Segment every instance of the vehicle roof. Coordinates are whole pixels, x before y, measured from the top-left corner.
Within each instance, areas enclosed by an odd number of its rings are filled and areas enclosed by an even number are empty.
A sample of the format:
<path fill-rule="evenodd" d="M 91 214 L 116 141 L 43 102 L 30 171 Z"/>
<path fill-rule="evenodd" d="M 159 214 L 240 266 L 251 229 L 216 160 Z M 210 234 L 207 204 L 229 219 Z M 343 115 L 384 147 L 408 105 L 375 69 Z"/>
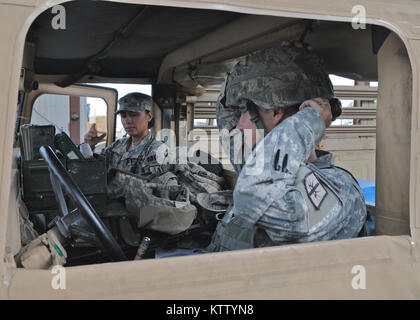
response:
<path fill-rule="evenodd" d="M 137 5 L 106 2 L 71 2 L 66 5 L 66 30 L 54 30 L 51 26 L 51 20 L 54 15 L 49 10 L 40 15 L 33 24 L 30 32 L 37 33 L 37 54 L 35 64 L 36 72 L 43 74 L 69 74 L 76 70 L 83 69 L 87 60 L 99 52 L 111 42 L 120 29 L 130 23 L 137 15 L 142 15 L 131 30 L 127 30 L 124 38 L 110 48 L 103 57 L 97 61 L 97 70 L 94 74 L 110 77 L 141 77 L 152 78 L 158 73 L 160 64 L 166 55 L 175 49 L 237 18 L 239 14 L 235 13 L 219 11 Z"/>
<path fill-rule="evenodd" d="M 66 9 L 66 29 L 57 31 L 51 27 L 51 20 L 55 16 L 50 9 L 43 12 L 33 23 L 28 33 L 27 40 L 36 44 L 36 54 L 34 62 L 35 73 L 41 75 L 73 75 L 71 79 L 67 78 L 69 83 L 74 82 L 84 76 L 83 82 L 96 82 L 95 77 L 111 78 L 140 79 L 144 82 L 159 82 L 162 74 L 167 73 L 172 74 L 175 67 L 183 65 L 186 73 L 196 70 L 200 64 L 218 64 L 241 56 L 258 48 L 273 45 L 285 39 L 298 39 L 308 24 L 307 20 L 290 18 L 259 16 L 225 11 L 167 7 L 106 2 L 75 1 L 63 4 Z M 376 56 L 372 47 L 372 28 L 354 30 L 350 23 L 314 21 L 305 39 L 324 57 L 328 72 L 360 80 L 377 80 Z M 210 35 L 216 35 L 216 46 Z M 237 25 L 242 26 L 242 30 L 234 29 Z M 194 49 L 194 44 L 199 50 Z"/>

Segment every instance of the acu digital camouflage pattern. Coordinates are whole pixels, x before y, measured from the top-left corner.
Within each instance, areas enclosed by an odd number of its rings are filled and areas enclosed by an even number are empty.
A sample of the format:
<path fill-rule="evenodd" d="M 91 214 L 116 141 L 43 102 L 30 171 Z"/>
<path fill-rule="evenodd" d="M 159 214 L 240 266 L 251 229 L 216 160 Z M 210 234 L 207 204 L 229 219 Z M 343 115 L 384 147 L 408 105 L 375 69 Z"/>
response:
<path fill-rule="evenodd" d="M 217 175 L 203 168 L 201 165 L 188 161 L 188 164 L 175 164 L 172 170 L 178 179 L 178 183 L 188 189 L 191 193 L 191 200 L 196 203 L 196 196 L 200 193 L 204 192 L 209 193 L 217 192 L 221 190 L 224 183 L 224 178 Z"/>
<path fill-rule="evenodd" d="M 190 226 L 198 210 L 191 204 L 196 202 L 196 194 L 204 192 L 216 192 L 221 190 L 225 179 L 208 171 L 198 164 L 190 162 L 181 165 L 178 158 L 174 159 L 174 164 L 170 163 L 168 157 L 169 151 L 167 146 L 161 142 L 156 140 L 150 132 L 135 148 L 130 149 L 131 138 L 123 138 L 116 141 L 104 151 L 107 161 L 107 167 L 110 174 L 107 189 L 109 198 L 124 198 L 127 210 L 138 218 L 139 226 L 154 230 L 172 234 L 183 231 Z M 187 193 L 188 197 L 182 198 Z M 145 218 L 148 222 L 144 223 Z M 140 211 L 142 215 L 138 216 Z"/>
<path fill-rule="evenodd" d="M 116 189 L 124 196 L 126 210 L 136 219 L 138 227 L 163 232 L 169 234 L 176 234 L 186 230 L 192 223 L 196 217 L 197 209 L 190 201 L 190 193 L 188 189 L 182 186 L 176 185 L 165 185 L 148 182 L 141 177 L 133 174 L 117 171 L 112 181 L 109 185 L 109 194 L 116 194 Z"/>
<path fill-rule="evenodd" d="M 133 146 L 131 137 L 117 140 L 102 153 L 106 158 L 107 169 L 110 174 L 107 189 L 109 198 L 124 198 L 127 210 L 137 218 L 139 227 L 146 228 L 171 234 L 182 232 L 190 226 L 196 216 L 197 210 L 190 202 L 190 196 L 193 203 L 196 199 L 196 194 L 203 192 L 216 192 L 220 190 L 224 179 L 206 170 L 201 166 L 191 162 L 181 163 L 175 159 L 174 163 L 169 163 L 169 148 L 161 142 L 156 140 L 150 132 L 138 145 Z M 139 112 L 152 110 L 152 97 L 139 93 L 130 93 L 119 100 L 120 107 L 117 114 L 123 111 Z"/>
<path fill-rule="evenodd" d="M 153 102 L 151 97 L 147 95 L 140 93 L 133 92 L 135 93 L 130 93 L 119 99 L 119 104 L 120 106 L 118 110 L 114 114 L 118 114 L 123 111 L 141 112 L 148 111 L 152 111 L 153 109 Z"/>
<path fill-rule="evenodd" d="M 286 119 L 271 131 L 256 147 L 253 151 L 251 160 L 246 163 L 237 180 L 233 196 L 234 204 L 219 223 L 208 250 L 213 251 L 233 250 L 300 242 L 318 241 L 356 237 L 364 224 L 366 217 L 366 209 L 363 195 L 357 183 L 350 174 L 332 165 L 331 154 L 324 155 L 308 165 L 306 161 L 314 150 L 314 146 L 322 139 L 325 129 L 324 121 L 315 109 L 307 108 Z M 325 192 L 325 196 L 318 204 L 320 209 L 316 209 L 314 204 L 308 200 L 313 190 L 304 188 L 304 181 L 300 180 L 302 170 L 305 170 L 303 178 L 307 178 L 307 173 L 316 173 L 317 180 Z M 263 173 L 256 175 L 251 170 L 260 155 L 263 159 Z"/>
<path fill-rule="evenodd" d="M 145 138 L 134 148 L 130 148 L 132 141 L 131 137 L 125 138 L 121 138 L 105 149 L 102 153 L 106 158 L 107 170 L 117 169 L 138 175 L 151 182 L 160 183 L 164 185 L 173 185 L 177 184 L 177 176 L 169 172 L 169 165 L 163 160 L 161 164 L 157 159 L 164 159 L 169 149 L 161 142 L 155 139 L 152 133 L 149 132 Z"/>
<path fill-rule="evenodd" d="M 204 209 L 216 213 L 222 212 L 226 212 L 227 208 L 233 204 L 233 194 L 232 190 L 225 190 L 220 192 L 210 193 L 201 193 L 197 195 L 197 203 Z"/>
<path fill-rule="evenodd" d="M 120 138 L 102 152 L 106 158 L 109 177 L 107 191 L 109 198 L 124 198 L 126 209 L 138 222 L 138 227 L 141 227 L 170 234 L 175 234 L 183 231 L 190 226 L 196 215 L 196 208 L 189 202 L 188 190 L 178 185 L 178 178 L 174 173 L 170 172 L 168 164 L 158 162 L 157 158 L 164 159 L 168 149 L 162 142 L 156 140 L 150 132 L 136 147 L 131 148 L 131 138 Z"/>
<path fill-rule="evenodd" d="M 241 136 L 240 132 L 234 131 L 242 112 L 248 111 L 259 129 L 265 129 L 255 110 L 250 109 L 249 101 L 264 109 L 273 109 L 286 107 L 301 103 L 305 100 L 317 97 L 323 97 L 329 99 L 334 98 L 333 87 L 327 73 L 324 69 L 324 61 L 314 52 L 302 48 L 278 46 L 272 48 L 256 51 L 237 63 L 225 80 L 216 104 L 216 117 L 223 149 L 229 156 L 234 169 L 239 173 L 244 163 L 244 157 L 238 158 L 240 148 L 248 148 L 245 144 L 234 143 L 234 136 Z M 246 149 L 241 154 L 248 154 Z"/>
<path fill-rule="evenodd" d="M 267 110 L 299 104 L 308 99 L 319 97 L 330 99 L 334 97 L 333 88 L 330 80 L 324 69 L 323 61 L 315 52 L 300 48 L 276 46 L 272 48 L 256 51 L 237 63 L 227 77 L 225 87 L 225 106 L 233 106 L 246 108 L 249 100 L 259 107 Z"/>

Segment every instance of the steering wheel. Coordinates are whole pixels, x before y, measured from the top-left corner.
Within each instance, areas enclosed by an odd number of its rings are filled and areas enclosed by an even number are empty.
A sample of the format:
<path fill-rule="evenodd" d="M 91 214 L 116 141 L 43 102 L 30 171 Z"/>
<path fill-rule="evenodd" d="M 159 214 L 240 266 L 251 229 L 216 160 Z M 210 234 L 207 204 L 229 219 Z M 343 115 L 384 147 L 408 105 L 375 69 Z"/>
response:
<path fill-rule="evenodd" d="M 41 146 L 40 151 L 41 155 L 47 163 L 51 174 L 57 179 L 59 183 L 65 190 L 72 199 L 78 208 L 82 216 L 99 240 L 103 248 L 111 259 L 115 261 L 124 261 L 128 260 L 121 248 L 109 230 L 104 224 L 92 206 L 83 194 L 80 189 L 70 176 L 62 164 L 53 150 L 50 146 Z"/>

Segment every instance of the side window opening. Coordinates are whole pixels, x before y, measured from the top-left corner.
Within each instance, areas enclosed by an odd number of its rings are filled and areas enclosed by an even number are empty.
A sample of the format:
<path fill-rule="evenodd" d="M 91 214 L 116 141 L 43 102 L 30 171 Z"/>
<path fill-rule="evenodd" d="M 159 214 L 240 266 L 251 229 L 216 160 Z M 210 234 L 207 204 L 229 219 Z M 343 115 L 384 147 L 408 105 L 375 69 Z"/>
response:
<path fill-rule="evenodd" d="M 340 99 L 343 108 L 340 117 L 333 122 L 321 142 L 317 145 L 317 149 L 323 150 L 333 153 L 333 161 L 335 165 L 341 167 L 350 172 L 357 180 L 364 194 L 369 213 L 369 232 L 373 235 L 374 229 L 375 193 L 376 141 L 376 113 L 378 94 L 378 82 L 363 82 L 330 74 L 330 79 L 334 87 L 336 97 Z M 212 92 L 202 97 L 195 97 L 194 110 L 194 125 L 192 130 L 194 134 L 189 135 L 189 144 L 204 150 L 210 147 L 211 154 L 222 162 L 226 168 L 233 169 L 228 156 L 213 144 L 219 139 L 218 134 L 215 110 L 219 89 L 214 90 L 214 86 L 206 92 Z"/>
<path fill-rule="evenodd" d="M 359 182 L 365 194 L 366 204 L 375 207 L 376 159 L 377 154 L 376 141 L 377 110 L 381 107 L 378 103 L 378 88 L 382 83 L 367 81 L 363 82 L 350 79 L 336 78 L 335 89 L 337 97 L 341 100 L 343 107 L 343 113 L 332 125 L 327 131 L 325 137 L 318 145 L 319 149 L 333 152 L 335 164 L 351 172 Z M 82 143 L 84 136 L 92 124 L 96 123 L 98 131 L 107 132 L 106 103 L 100 98 L 43 94 L 34 103 L 30 123 L 37 125 L 55 125 L 56 132 L 61 131 L 65 132 L 76 145 Z M 193 95 L 192 91 L 184 91 L 183 84 L 177 83 L 177 90 L 175 108 L 174 113 L 179 112 L 176 116 L 168 116 L 169 123 L 178 121 L 177 126 L 185 126 L 188 147 L 192 146 L 204 150 L 210 150 L 209 154 L 223 164 L 225 169 L 233 169 L 227 156 L 220 147 L 216 116 L 216 102 L 220 89 L 219 85 L 212 83 L 211 87 L 207 88 L 200 85 L 200 89 L 205 89 L 206 95 Z M 136 224 L 132 221 L 126 223 L 110 219 L 108 225 L 111 231 L 120 241 L 133 247 L 139 245 L 139 233 L 134 231 Z M 141 92 L 139 85 L 123 88 L 124 85 L 108 83 L 103 84 L 117 89 L 120 97 L 129 92 L 137 91 Z M 118 116 L 116 120 L 116 139 L 126 136 Z M 287 155 L 279 160 L 283 170 L 289 162 Z M 193 63 L 200 64 L 201 60 L 191 62 L 188 66 L 192 70 L 196 70 Z M 74 264 L 95 263 L 87 259 Z M 121 228 L 126 228 L 127 234 L 121 235 Z M 37 214 L 42 213 L 43 208 L 37 208 Z M 150 85 L 147 93 L 151 95 Z M 108 60 L 108 65 L 111 70 L 111 64 Z M 223 80 L 223 76 L 217 79 Z M 331 73 L 332 78 L 336 77 Z M 332 59 L 331 55 L 327 58 Z M 102 149 L 104 145 L 97 150 Z"/>
<path fill-rule="evenodd" d="M 370 206 L 375 204 L 375 194 L 374 189 L 375 185 L 376 149 L 376 113 L 378 94 L 377 90 L 378 86 L 378 82 L 363 82 L 330 75 L 332 82 L 335 87 L 335 93 L 342 103 L 343 111 L 339 118 L 335 120 L 327 131 L 325 136 L 318 146 L 320 149 L 324 149 L 330 151 L 334 154 L 334 164 L 341 166 L 352 173 L 356 178 L 363 188 L 370 188 L 367 194 Z"/>
<path fill-rule="evenodd" d="M 56 132 L 65 132 L 76 145 L 83 143 L 85 135 L 93 123 L 96 123 L 97 129 L 101 132 L 107 132 L 107 104 L 103 99 L 94 97 L 83 97 L 52 94 L 43 94 L 36 99 L 33 106 L 30 124 L 39 125 L 54 125 Z M 103 142 L 102 148 L 105 146 Z"/>

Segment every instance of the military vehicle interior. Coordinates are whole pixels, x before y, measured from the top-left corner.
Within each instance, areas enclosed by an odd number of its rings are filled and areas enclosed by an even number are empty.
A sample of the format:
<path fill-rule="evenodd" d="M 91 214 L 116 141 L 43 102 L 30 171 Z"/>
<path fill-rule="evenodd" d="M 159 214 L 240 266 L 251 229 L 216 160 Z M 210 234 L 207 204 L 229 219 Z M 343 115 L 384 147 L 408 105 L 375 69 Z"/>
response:
<path fill-rule="evenodd" d="M 256 15 L 216 10 L 181 8 L 94 1 L 74 1 L 63 4 L 66 11 L 65 29 L 54 29 L 50 22 L 55 15 L 49 9 L 36 18 L 28 31 L 24 53 L 22 89 L 19 94 L 18 114 L 16 123 L 15 166 L 17 171 L 16 208 L 20 215 L 20 237 L 24 246 L 25 224 L 31 224 L 39 235 L 55 227 L 68 256 L 66 266 L 71 266 L 133 259 L 142 239 L 147 236 L 153 239 L 145 258 L 153 258 L 153 248 L 168 247 L 192 237 L 204 247 L 208 242 L 217 222 L 213 216 L 208 219 L 199 219 L 184 233 L 171 236 L 148 230 L 138 230 L 121 201 L 109 201 L 106 194 L 107 174 L 104 160 L 98 157 L 88 160 L 70 158 L 67 137 L 56 131 L 54 125 L 29 126 L 35 98 L 38 90 L 55 93 L 71 88 L 83 88 L 88 93 L 86 83 L 100 87 L 102 83 L 151 84 L 156 110 L 156 130 L 173 128 L 178 134 L 187 115 L 188 98 L 201 96 L 210 90 L 217 90 L 233 63 L 250 52 L 278 44 L 285 40 L 301 40 L 311 45 L 323 57 L 328 73 L 359 81 L 378 81 L 378 67 L 377 54 L 390 31 L 382 27 L 367 24 L 364 29 L 354 29 L 350 23 L 275 16 Z M 116 139 L 117 120 L 111 116 L 117 106 L 112 97 L 108 102 L 107 145 Z M 210 169 L 227 178 L 226 189 L 234 188 L 235 172 L 219 164 Z M 174 143 L 178 146 L 181 142 L 178 137 Z M 62 112 L 57 104 L 57 113 Z"/>

